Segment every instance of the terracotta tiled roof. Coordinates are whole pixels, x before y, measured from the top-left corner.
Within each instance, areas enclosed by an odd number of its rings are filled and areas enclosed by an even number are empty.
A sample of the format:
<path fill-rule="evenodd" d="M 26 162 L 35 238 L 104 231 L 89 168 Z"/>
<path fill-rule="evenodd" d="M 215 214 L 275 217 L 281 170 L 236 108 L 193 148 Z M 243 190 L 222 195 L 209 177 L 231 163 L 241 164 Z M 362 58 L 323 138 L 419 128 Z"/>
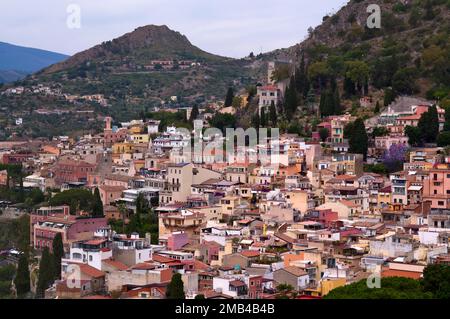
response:
<path fill-rule="evenodd" d="M 121 262 L 109 259 L 108 259 L 101 261 L 117 269 L 118 270 L 127 270 L 129 267 L 123 263 Z"/>
<path fill-rule="evenodd" d="M 293 266 L 289 266 L 284 268 L 283 269 L 293 275 L 298 277 L 302 276 L 307 275 L 307 273 L 301 269 L 297 267 Z"/>
<path fill-rule="evenodd" d="M 156 268 L 157 267 L 153 264 L 147 263 L 139 263 L 132 267 L 133 270 L 152 270 Z"/>
<path fill-rule="evenodd" d="M 152 258 L 152 260 L 160 263 L 167 263 L 172 262 L 177 260 L 171 258 L 159 255 L 158 254 L 154 254 Z"/>
<path fill-rule="evenodd" d="M 240 254 L 246 257 L 250 258 L 254 257 L 258 257 L 260 256 L 260 252 L 258 251 L 248 250 L 244 250 L 246 251 L 242 251 Z"/>
<path fill-rule="evenodd" d="M 81 273 L 82 273 L 91 277 L 96 278 L 104 277 L 106 273 L 86 264 L 76 264 L 79 266 Z"/>

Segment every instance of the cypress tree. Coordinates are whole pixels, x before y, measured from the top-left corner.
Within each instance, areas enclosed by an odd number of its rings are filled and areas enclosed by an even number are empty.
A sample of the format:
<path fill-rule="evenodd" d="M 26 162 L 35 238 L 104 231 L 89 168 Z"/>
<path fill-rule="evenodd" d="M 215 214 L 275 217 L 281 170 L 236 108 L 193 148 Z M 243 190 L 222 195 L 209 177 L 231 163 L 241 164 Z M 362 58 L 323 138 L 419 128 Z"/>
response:
<path fill-rule="evenodd" d="M 61 233 L 58 233 L 54 238 L 52 243 L 54 270 L 54 278 L 56 279 L 60 279 L 61 277 L 61 259 L 63 258 L 64 254 L 64 249 L 63 244 L 62 237 Z"/>
<path fill-rule="evenodd" d="M 375 114 L 378 114 L 380 111 L 380 105 L 378 100 L 376 103 L 376 105 L 374 111 Z"/>
<path fill-rule="evenodd" d="M 36 291 L 36 298 L 44 298 L 46 289 L 49 288 L 53 281 L 54 272 L 53 270 L 52 257 L 47 246 L 42 250 L 42 254 L 39 266 L 38 281 Z"/>
<path fill-rule="evenodd" d="M 255 112 L 257 113 L 252 117 L 252 124 L 254 128 L 258 130 L 260 127 L 260 117 L 259 112 Z"/>
<path fill-rule="evenodd" d="M 427 143 L 435 143 L 438 135 L 439 135 L 439 121 L 438 116 L 437 109 L 435 105 L 431 106 L 427 112 L 423 113 L 418 123 L 418 127 L 420 130 L 420 134 L 423 141 Z"/>
<path fill-rule="evenodd" d="M 267 124 L 265 112 L 265 108 L 264 106 L 261 110 L 260 121 L 260 126 L 264 128 Z"/>
<path fill-rule="evenodd" d="M 293 76 L 292 75 L 288 88 L 286 89 L 285 98 L 285 109 L 286 115 L 289 119 L 290 118 L 295 114 L 298 105 L 297 94 L 295 87 L 295 80 Z"/>
<path fill-rule="evenodd" d="M 364 123 L 362 119 L 358 118 L 352 125 L 349 139 L 349 147 L 350 145 L 349 152 L 352 153 L 363 154 L 365 160 L 366 160 L 368 148 L 368 137 Z"/>
<path fill-rule="evenodd" d="M 342 108 L 339 91 L 338 87 L 336 85 L 334 92 L 334 103 L 333 107 L 334 111 L 333 113 L 336 115 L 338 115 L 342 114 Z"/>
<path fill-rule="evenodd" d="M 98 188 L 95 188 L 94 194 L 94 198 L 92 210 L 92 216 L 95 217 L 102 217 L 104 216 L 103 205 Z"/>
<path fill-rule="evenodd" d="M 296 71 L 295 78 L 295 83 L 297 92 L 302 95 L 303 98 L 306 98 L 309 88 L 306 69 L 304 53 L 302 53 L 302 56 L 300 66 Z"/>
<path fill-rule="evenodd" d="M 270 107 L 270 119 L 272 126 L 272 127 L 276 127 L 277 123 L 277 113 L 275 104 L 272 100 Z"/>
<path fill-rule="evenodd" d="M 184 286 L 181 276 L 181 274 L 177 273 L 175 274 L 174 274 L 171 280 L 171 281 L 167 287 L 166 293 L 166 297 L 169 299 L 185 299 Z"/>
<path fill-rule="evenodd" d="M 30 278 L 29 265 L 28 258 L 26 254 L 24 254 L 20 257 L 19 261 L 16 276 L 14 282 L 17 292 L 17 294 L 19 298 L 27 294 L 30 290 Z"/>
<path fill-rule="evenodd" d="M 356 94 L 355 88 L 355 84 L 350 77 L 345 77 L 344 82 L 344 92 L 346 97 L 349 98 Z"/>
<path fill-rule="evenodd" d="M 196 120 L 199 115 L 199 110 L 197 105 L 194 105 L 193 107 L 190 115 L 190 119 L 189 119 L 192 124 L 194 120 Z"/>
<path fill-rule="evenodd" d="M 234 96 L 234 92 L 233 88 L 230 87 L 227 92 L 224 106 L 227 107 L 231 106 L 233 102 Z"/>

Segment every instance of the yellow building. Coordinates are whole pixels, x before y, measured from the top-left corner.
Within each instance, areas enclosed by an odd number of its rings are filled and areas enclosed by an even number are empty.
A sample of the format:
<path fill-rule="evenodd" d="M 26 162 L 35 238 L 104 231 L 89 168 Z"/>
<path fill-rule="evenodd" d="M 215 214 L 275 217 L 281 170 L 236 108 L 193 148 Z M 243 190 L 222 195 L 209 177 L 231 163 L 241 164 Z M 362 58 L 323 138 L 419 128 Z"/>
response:
<path fill-rule="evenodd" d="M 131 142 L 134 143 L 149 143 L 149 135 L 147 134 L 134 134 L 129 136 Z"/>
<path fill-rule="evenodd" d="M 143 128 L 142 127 L 137 125 L 138 126 L 133 126 L 129 128 L 129 132 L 132 134 L 139 134 L 143 132 Z"/>
<path fill-rule="evenodd" d="M 114 145 L 113 143 L 112 150 L 113 154 L 132 154 L 133 152 L 133 143 L 115 143 Z"/>
<path fill-rule="evenodd" d="M 378 207 L 380 207 L 384 205 L 389 205 L 391 204 L 392 196 L 391 187 L 389 186 L 386 187 L 378 191 L 377 200 Z"/>

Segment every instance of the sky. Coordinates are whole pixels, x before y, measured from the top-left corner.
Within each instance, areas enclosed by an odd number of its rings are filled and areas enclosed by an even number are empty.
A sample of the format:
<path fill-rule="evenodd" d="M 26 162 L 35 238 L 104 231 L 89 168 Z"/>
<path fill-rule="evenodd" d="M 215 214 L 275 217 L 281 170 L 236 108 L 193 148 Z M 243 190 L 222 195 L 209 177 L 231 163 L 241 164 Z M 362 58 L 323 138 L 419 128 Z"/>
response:
<path fill-rule="evenodd" d="M 164 25 L 187 36 L 193 44 L 206 51 L 224 56 L 239 58 L 246 56 L 251 52 L 258 53 L 291 46 L 302 41 L 306 37 L 308 28 L 318 26 L 325 15 L 338 11 L 348 0 L 131 0 L 1 0 L 0 5 L 0 41 L 25 46 L 48 50 L 71 55 L 111 39 L 116 38 L 141 26 L 152 24 Z M 75 17 L 72 5 L 76 5 L 80 10 L 79 20 Z M 79 22 L 80 28 L 68 28 L 68 22 Z"/>

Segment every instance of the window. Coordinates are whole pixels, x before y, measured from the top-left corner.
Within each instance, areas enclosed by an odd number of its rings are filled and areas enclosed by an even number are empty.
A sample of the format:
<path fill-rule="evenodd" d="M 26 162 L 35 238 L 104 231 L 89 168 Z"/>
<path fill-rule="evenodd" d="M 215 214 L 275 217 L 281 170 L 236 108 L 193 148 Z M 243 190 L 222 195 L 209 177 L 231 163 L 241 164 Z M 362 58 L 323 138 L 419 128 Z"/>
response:
<path fill-rule="evenodd" d="M 438 206 L 444 206 L 444 201 L 438 201 Z"/>
<path fill-rule="evenodd" d="M 93 258 L 91 254 L 89 257 L 89 261 L 93 261 Z"/>

